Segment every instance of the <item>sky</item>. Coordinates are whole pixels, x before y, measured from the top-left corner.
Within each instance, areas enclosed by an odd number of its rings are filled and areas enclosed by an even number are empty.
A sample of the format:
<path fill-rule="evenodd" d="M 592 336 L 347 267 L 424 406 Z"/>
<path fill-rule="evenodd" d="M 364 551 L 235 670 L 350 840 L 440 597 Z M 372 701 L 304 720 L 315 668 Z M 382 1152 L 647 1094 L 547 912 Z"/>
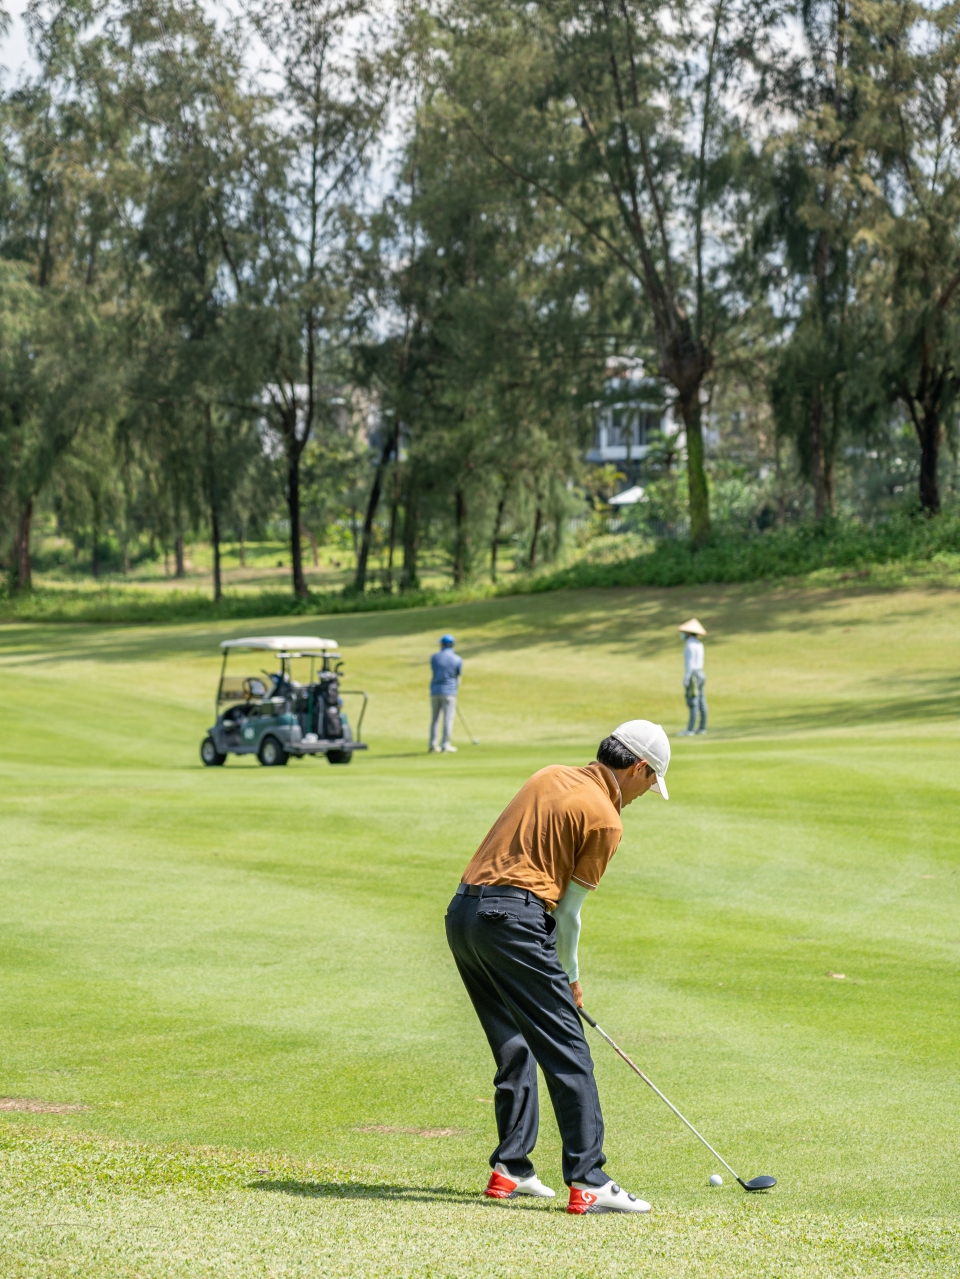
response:
<path fill-rule="evenodd" d="M 7 0 L 6 6 L 13 16 L 8 35 L 0 39 L 0 64 L 4 68 L 3 76 L 5 83 L 16 82 L 22 70 L 26 72 L 35 68 L 35 64 L 30 57 L 26 30 L 21 15 L 27 5 L 21 0 Z"/>
<path fill-rule="evenodd" d="M 27 31 L 23 17 L 29 0 L 0 0 L 0 9 L 5 8 L 12 16 L 7 36 L 0 36 L 0 84 L 9 89 L 22 78 L 38 71 L 38 65 L 31 56 Z M 401 145 L 406 115 L 396 107 L 392 112 L 386 134 L 375 156 L 369 178 L 368 197 L 378 204 L 393 185 L 397 153 Z M 206 11 L 218 17 L 233 16 L 238 13 L 240 6 L 237 0 L 206 0 Z M 252 68 L 268 61 L 266 51 L 260 41 L 253 37 L 248 50 L 248 65 Z"/>

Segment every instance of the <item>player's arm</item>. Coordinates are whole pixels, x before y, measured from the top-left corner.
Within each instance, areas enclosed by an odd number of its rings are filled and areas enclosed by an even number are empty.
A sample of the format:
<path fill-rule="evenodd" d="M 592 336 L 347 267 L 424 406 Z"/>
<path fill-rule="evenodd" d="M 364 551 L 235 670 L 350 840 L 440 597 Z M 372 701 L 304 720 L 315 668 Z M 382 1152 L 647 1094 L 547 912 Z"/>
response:
<path fill-rule="evenodd" d="M 571 987 L 579 986 L 578 945 L 581 928 L 580 911 L 588 891 L 584 886 L 571 882 L 566 892 L 559 902 L 554 912 L 557 927 L 555 941 L 558 959 L 566 974 Z"/>
<path fill-rule="evenodd" d="M 561 964 L 566 972 L 576 1006 L 582 1008 L 583 1001 L 579 978 L 577 948 L 580 932 L 580 909 L 588 892 L 595 889 L 619 844 L 622 833 L 621 828 L 601 827 L 588 832 L 576 857 L 572 876 L 567 891 L 554 912 L 558 922 L 556 945 Z M 566 901 L 568 905 L 561 911 Z"/>

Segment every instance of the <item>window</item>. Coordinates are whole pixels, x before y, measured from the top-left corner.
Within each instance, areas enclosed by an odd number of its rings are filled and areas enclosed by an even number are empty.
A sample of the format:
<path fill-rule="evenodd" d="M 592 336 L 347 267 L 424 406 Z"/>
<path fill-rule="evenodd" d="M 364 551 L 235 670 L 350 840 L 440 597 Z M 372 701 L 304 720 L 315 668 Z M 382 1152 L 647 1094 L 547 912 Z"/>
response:
<path fill-rule="evenodd" d="M 623 447 L 629 443 L 630 423 L 628 415 L 622 409 L 614 409 L 611 414 L 610 425 L 607 434 L 607 445 L 613 447 Z"/>
<path fill-rule="evenodd" d="M 639 414 L 638 427 L 638 444 L 643 447 L 650 443 L 650 437 L 661 429 L 662 417 L 660 412 L 653 410 L 644 410 Z"/>

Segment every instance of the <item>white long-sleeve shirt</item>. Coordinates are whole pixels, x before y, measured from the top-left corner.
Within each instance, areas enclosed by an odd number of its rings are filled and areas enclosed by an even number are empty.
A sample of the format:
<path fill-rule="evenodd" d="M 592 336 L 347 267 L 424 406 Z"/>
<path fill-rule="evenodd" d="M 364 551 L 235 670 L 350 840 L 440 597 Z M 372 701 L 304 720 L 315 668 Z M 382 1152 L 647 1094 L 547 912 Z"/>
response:
<path fill-rule="evenodd" d="M 701 640 L 693 636 L 689 636 L 685 642 L 684 651 L 684 658 L 685 666 L 683 683 L 685 688 L 688 685 L 694 673 L 704 674 L 704 646 Z"/>
<path fill-rule="evenodd" d="M 555 944 L 559 961 L 571 983 L 578 980 L 578 945 L 581 927 L 580 910 L 588 892 L 587 888 L 575 882 L 571 881 L 564 895 L 557 904 L 554 914 L 557 925 Z"/>

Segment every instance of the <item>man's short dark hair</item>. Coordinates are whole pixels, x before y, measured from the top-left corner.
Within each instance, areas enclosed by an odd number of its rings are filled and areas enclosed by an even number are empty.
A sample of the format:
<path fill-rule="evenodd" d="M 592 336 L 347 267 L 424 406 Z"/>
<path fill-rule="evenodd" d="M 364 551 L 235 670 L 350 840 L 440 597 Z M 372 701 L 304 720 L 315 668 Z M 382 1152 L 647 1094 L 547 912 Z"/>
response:
<path fill-rule="evenodd" d="M 612 769 L 619 770 L 630 768 L 638 762 L 640 757 L 624 745 L 615 736 L 608 736 L 600 744 L 597 751 L 597 761 Z"/>

